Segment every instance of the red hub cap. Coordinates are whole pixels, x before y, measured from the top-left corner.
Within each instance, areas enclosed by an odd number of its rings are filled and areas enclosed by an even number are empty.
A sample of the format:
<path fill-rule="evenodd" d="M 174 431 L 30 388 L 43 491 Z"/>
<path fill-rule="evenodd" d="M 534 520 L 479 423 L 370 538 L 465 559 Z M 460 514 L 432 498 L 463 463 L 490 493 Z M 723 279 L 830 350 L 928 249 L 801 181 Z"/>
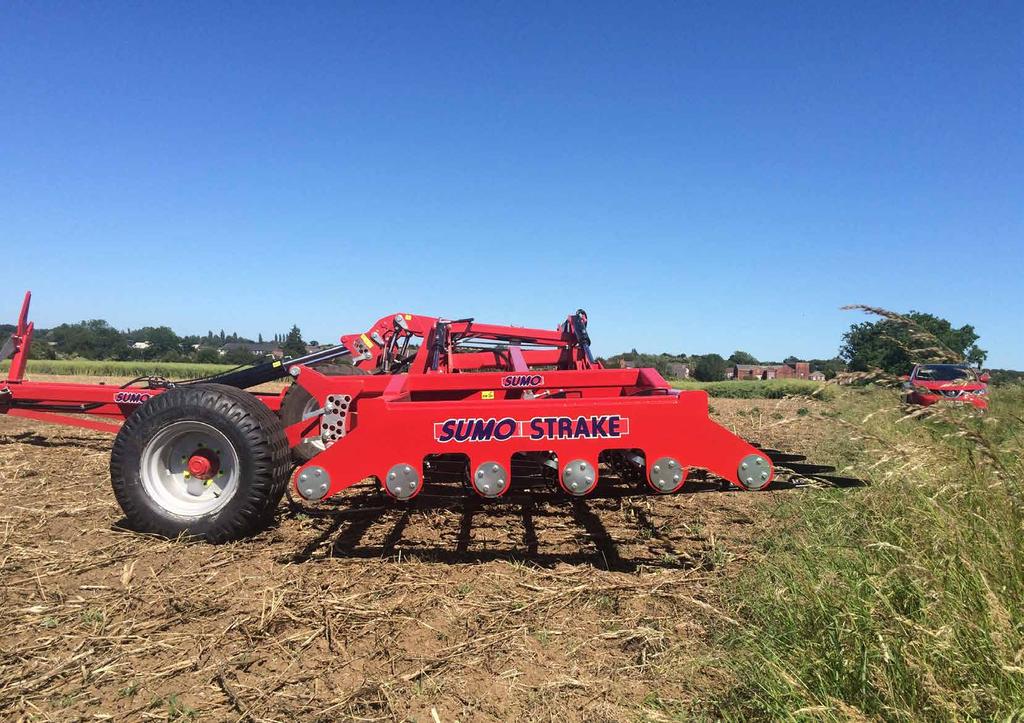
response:
<path fill-rule="evenodd" d="M 190 457 L 187 463 L 187 467 L 190 474 L 195 477 L 202 479 L 211 479 L 218 471 L 219 463 L 215 455 L 211 452 L 204 449 L 196 452 Z"/>

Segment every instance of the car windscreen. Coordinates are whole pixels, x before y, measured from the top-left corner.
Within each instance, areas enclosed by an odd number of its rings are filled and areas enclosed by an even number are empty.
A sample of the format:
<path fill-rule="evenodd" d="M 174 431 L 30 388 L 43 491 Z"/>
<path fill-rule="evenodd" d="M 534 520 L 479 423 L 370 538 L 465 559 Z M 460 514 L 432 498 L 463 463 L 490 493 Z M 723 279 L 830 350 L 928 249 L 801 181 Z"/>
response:
<path fill-rule="evenodd" d="M 974 381 L 975 377 L 973 371 L 966 368 L 951 366 L 924 366 L 917 369 L 916 378 L 923 381 L 941 381 L 945 382 L 956 381 Z"/>

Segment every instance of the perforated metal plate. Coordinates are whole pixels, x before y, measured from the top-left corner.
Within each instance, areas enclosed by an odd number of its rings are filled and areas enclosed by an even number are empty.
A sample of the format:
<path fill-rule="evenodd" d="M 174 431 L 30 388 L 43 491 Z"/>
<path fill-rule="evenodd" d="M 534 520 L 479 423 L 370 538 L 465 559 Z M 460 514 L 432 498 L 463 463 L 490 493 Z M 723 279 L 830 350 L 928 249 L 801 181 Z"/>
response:
<path fill-rule="evenodd" d="M 348 395 L 328 395 L 321 420 L 321 439 L 326 449 L 339 439 L 346 435 L 346 418 L 352 398 Z"/>

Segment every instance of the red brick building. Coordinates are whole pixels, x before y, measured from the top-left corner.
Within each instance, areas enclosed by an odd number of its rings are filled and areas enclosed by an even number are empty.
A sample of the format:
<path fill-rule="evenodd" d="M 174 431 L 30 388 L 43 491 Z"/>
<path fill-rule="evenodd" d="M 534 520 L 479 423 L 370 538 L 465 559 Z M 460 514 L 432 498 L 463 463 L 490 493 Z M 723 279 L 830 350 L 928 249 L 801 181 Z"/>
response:
<path fill-rule="evenodd" d="M 737 364 L 733 366 L 729 378 L 740 380 L 796 379 L 809 379 L 811 375 L 809 362 L 796 362 L 791 364 L 773 365 L 749 365 Z"/>

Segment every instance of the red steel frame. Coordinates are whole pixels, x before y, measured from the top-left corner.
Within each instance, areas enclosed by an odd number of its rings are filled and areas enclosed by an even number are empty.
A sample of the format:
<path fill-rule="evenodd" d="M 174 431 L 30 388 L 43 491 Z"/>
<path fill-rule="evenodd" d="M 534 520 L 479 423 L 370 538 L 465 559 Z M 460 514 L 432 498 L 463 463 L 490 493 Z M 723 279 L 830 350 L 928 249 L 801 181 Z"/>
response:
<path fill-rule="evenodd" d="M 296 480 L 306 471 L 318 470 L 329 478 L 328 497 L 370 476 L 383 481 L 394 464 L 407 464 L 419 471 L 429 454 L 465 453 L 473 470 L 486 461 L 511 469 L 512 455 L 521 452 L 543 452 L 557 456 L 560 473 L 570 460 L 587 462 L 598 475 L 600 454 L 608 449 L 642 451 L 648 481 L 658 458 L 678 459 L 683 469 L 679 488 L 685 482 L 686 468 L 703 468 L 745 489 L 762 489 L 771 483 L 775 471 L 764 453 L 709 419 L 706 392 L 674 390 L 654 369 L 602 369 L 571 326 L 573 316 L 556 331 L 480 324 L 467 320 L 449 322 L 424 315 L 400 314 L 384 317 L 365 333 L 342 336 L 341 342 L 353 355 L 353 363 L 365 370 L 380 369 L 393 336 L 418 340 L 419 347 L 403 373 L 328 377 L 313 366 L 291 365 L 291 376 L 324 407 L 330 396 L 351 398 L 343 436 L 296 470 Z M 39 382 L 23 379 L 34 326 L 27 320 L 31 295 L 27 292 L 13 338 L 14 354 L 8 379 L 0 381 L 0 413 L 115 433 L 119 422 L 165 388 L 115 387 L 110 385 Z M 446 433 L 472 422 L 514 432 L 463 441 L 445 440 Z M 292 447 L 320 434 L 319 416 L 289 426 L 285 431 Z M 768 478 L 745 484 L 740 480 L 740 465 L 753 456 L 764 461 Z M 459 339 L 500 343 L 492 350 L 458 351 Z M 284 393 L 256 394 L 270 409 L 279 410 Z"/>

